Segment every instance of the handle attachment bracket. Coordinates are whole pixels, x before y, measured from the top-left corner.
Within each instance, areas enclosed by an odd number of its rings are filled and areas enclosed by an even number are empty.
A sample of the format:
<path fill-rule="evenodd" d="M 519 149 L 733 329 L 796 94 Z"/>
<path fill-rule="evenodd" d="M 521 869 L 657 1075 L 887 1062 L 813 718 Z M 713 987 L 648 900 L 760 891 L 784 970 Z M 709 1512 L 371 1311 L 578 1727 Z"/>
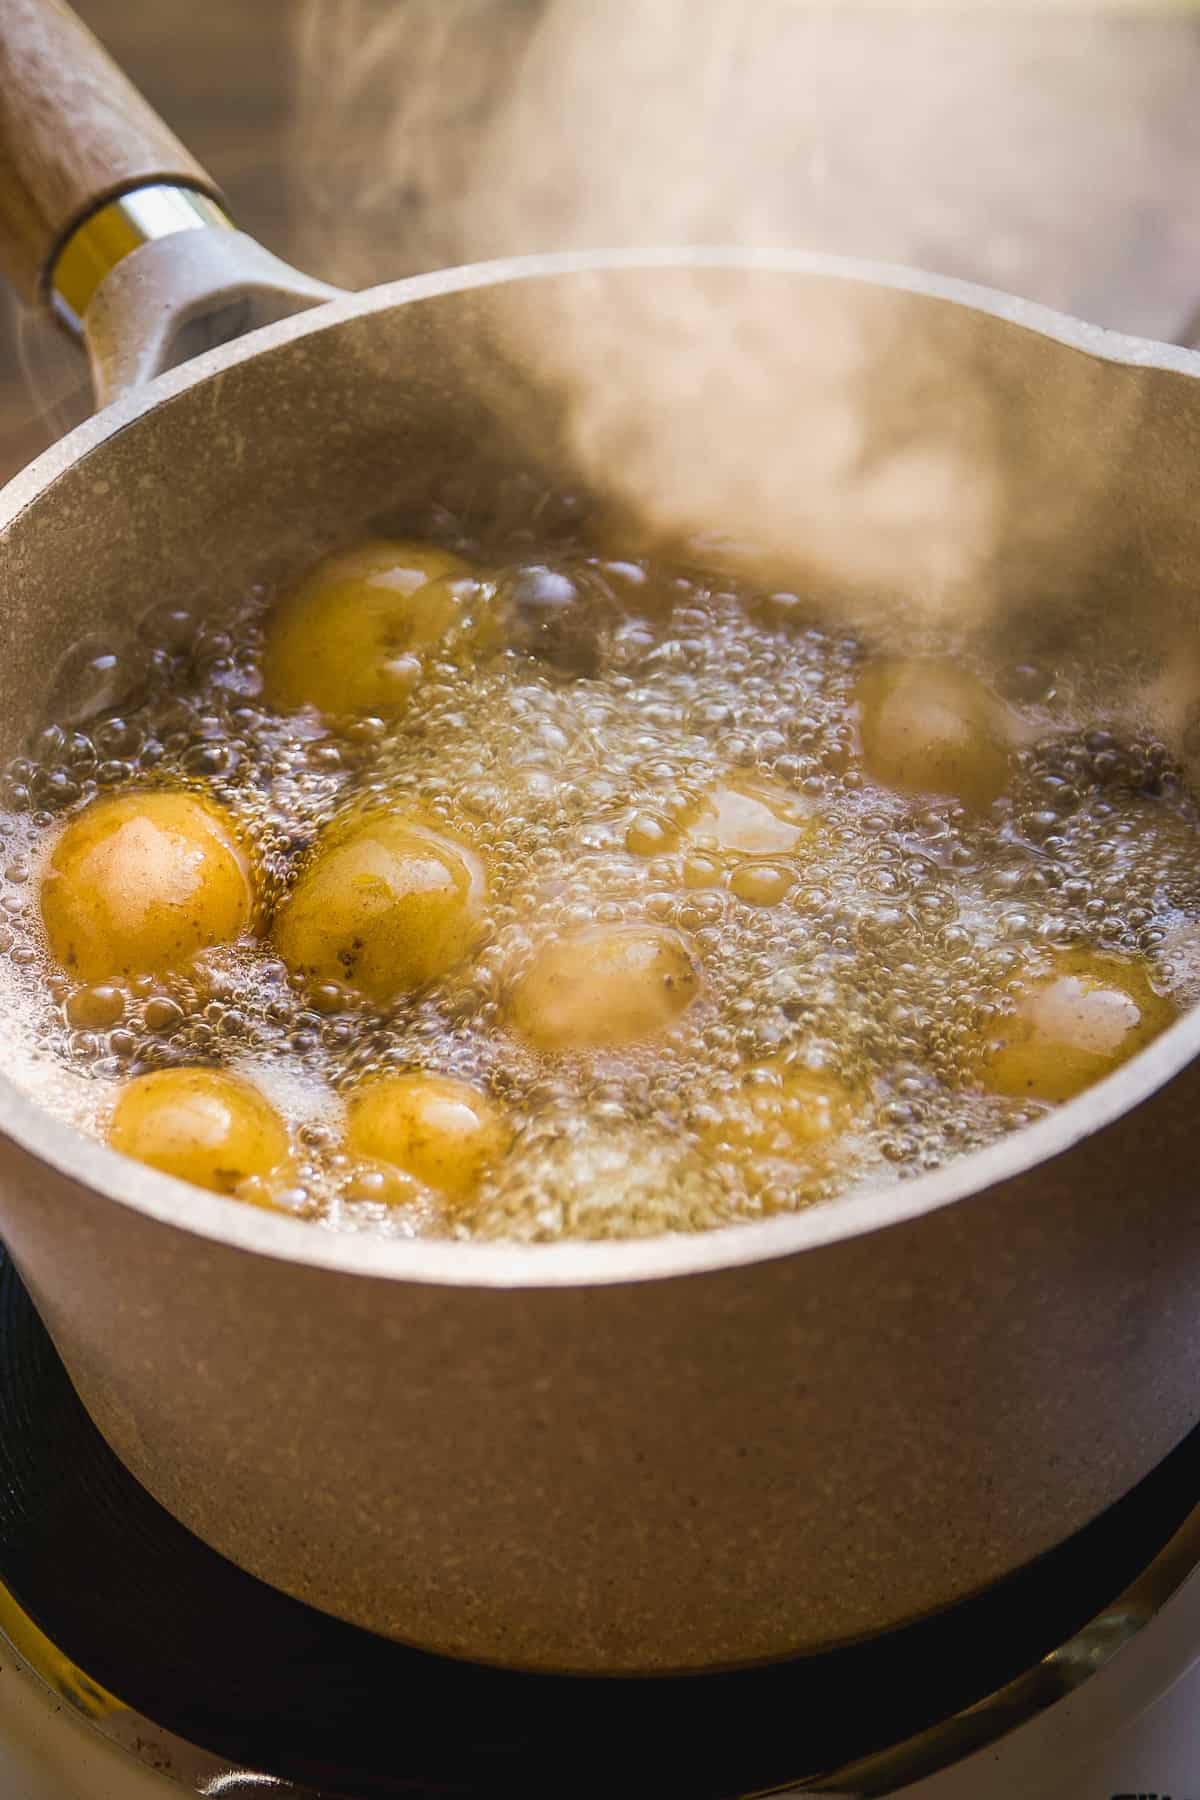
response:
<path fill-rule="evenodd" d="M 86 345 L 98 407 L 202 351 L 295 312 L 340 297 L 341 290 L 300 273 L 234 227 L 218 203 L 204 193 L 174 184 L 151 183 L 119 196 L 85 218 L 62 246 L 49 275 L 49 301 L 60 322 Z"/>

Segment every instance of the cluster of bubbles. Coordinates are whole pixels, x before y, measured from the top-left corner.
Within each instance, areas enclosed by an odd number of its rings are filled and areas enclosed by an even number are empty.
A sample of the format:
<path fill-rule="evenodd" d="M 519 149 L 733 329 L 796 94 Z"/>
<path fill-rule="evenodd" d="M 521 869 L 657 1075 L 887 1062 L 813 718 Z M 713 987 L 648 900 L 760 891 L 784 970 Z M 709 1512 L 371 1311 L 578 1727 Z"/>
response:
<path fill-rule="evenodd" d="M 260 660 L 269 596 L 256 591 L 199 613 L 161 606 L 145 618 L 138 680 L 121 705 L 74 725 L 48 724 L 0 779 L 0 1005 L 28 1036 L 28 1066 L 54 1069 L 37 1091 L 79 1122 L 95 1121 L 117 1083 L 146 1070 L 202 1062 L 252 1070 L 294 1121 L 302 1152 L 290 1205 L 337 1228 L 541 1239 L 701 1228 L 813 1203 L 855 1183 L 923 1172 L 1030 1119 L 1039 1108 L 974 1088 L 970 1059 L 1021 970 L 1057 947 L 1080 943 L 1142 957 L 1162 969 L 1200 911 L 1197 807 L 1160 744 L 1096 730 L 1104 686 L 1066 698 L 1040 667 L 978 668 L 1020 711 L 1030 727 L 1005 802 L 981 818 L 952 801 L 914 801 L 873 786 L 858 765 L 853 690 L 872 649 L 794 594 L 747 592 L 679 556 L 658 560 L 598 551 L 571 504 L 538 497 L 484 540 L 448 505 L 426 523 L 427 535 L 481 561 L 496 582 L 507 643 L 482 658 L 461 646 L 431 660 L 402 719 L 279 717 L 261 701 Z M 410 806 L 482 852 L 489 876 L 489 934 L 478 954 L 431 989 L 380 1012 L 335 984 L 298 991 L 268 942 L 205 953 L 185 975 L 148 976 L 80 998 L 45 956 L 37 925 L 37 865 L 58 820 L 96 794 L 161 783 L 195 786 L 227 807 L 254 848 L 265 920 L 323 825 L 346 805 Z M 378 1072 L 428 1066 L 488 1086 L 518 1125 L 517 1145 L 465 1212 L 395 1210 L 347 1180 L 331 1096 Z M 617 920 L 664 924 L 684 937 L 704 977 L 701 997 L 661 1042 L 543 1057 L 505 1028 L 504 998 L 549 938 Z M 746 1182 L 735 1158 L 700 1154 L 751 1071 L 790 1055 L 834 1075 L 859 1099 L 845 1153 L 797 1187 Z M 765 782 L 798 798 L 815 826 L 756 882 L 738 881 L 689 837 L 687 823 L 717 783 Z"/>

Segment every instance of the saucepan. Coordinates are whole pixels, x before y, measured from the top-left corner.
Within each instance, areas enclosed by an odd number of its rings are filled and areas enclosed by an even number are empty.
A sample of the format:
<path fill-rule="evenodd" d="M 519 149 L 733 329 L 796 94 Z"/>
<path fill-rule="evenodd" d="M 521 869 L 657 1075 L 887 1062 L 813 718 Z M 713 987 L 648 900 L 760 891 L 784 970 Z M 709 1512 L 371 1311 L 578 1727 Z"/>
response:
<path fill-rule="evenodd" d="M 0 1074 L 0 1228 L 90 1415 L 131 1472 L 194 1533 L 269 1584 L 375 1632 L 464 1658 L 567 1672 L 680 1672 L 814 1651 L 887 1630 L 976 1593 L 1061 1543 L 1143 1478 L 1200 1421 L 1200 1215 L 1195 1186 L 1200 1014 L 1190 1014 L 1117 1074 L 1022 1132 L 923 1177 L 726 1231 L 600 1243 L 482 1244 L 343 1236 L 173 1182 L 66 1128 Z M 869 438 L 878 370 L 920 366 L 936 424 L 964 371 L 986 373 L 1005 478 L 1004 537 L 985 574 L 1002 617 L 1028 621 L 1059 594 L 1084 638 L 1113 622 L 1186 647 L 1200 625 L 1200 356 L 1108 333 L 960 282 L 819 256 L 718 249 L 542 256 L 457 269 L 346 295 L 288 269 L 233 228 L 211 183 L 57 0 L 5 0 L 0 12 L 0 252 L 18 290 L 53 307 L 88 347 L 101 408 L 0 493 L 0 756 L 15 754 L 43 711 L 51 675 L 81 641 L 118 635 L 164 596 L 198 605 L 383 506 L 420 505 L 448 469 L 484 485 L 499 470 L 566 453 L 562 388 L 513 356 L 513 319 L 549 346 L 581 324 L 666 317 L 698 291 L 731 334 L 768 300 L 812 351 L 854 321 L 883 349 L 860 393 Z M 712 384 L 675 382 L 673 421 L 702 442 Z M 1067 471 L 1078 502 L 1068 516 L 1041 501 Z M 879 449 L 893 428 L 893 389 L 879 382 Z M 808 393 L 791 397 L 802 432 Z"/>

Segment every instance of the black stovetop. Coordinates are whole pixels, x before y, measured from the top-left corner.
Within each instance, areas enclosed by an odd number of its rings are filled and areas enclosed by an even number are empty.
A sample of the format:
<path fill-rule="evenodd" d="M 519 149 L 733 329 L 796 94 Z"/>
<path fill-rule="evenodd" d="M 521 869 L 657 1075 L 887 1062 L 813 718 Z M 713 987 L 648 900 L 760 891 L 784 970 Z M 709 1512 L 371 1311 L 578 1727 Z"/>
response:
<path fill-rule="evenodd" d="M 251 1768 L 348 1800 L 387 1795 L 602 1800 L 725 1800 L 783 1786 L 905 1738 L 993 1691 L 1067 1638 L 1127 1585 L 1182 1523 L 1200 1492 L 1200 1430 L 1127 1498 L 1063 1547 L 985 1594 L 936 1617 L 857 1646 L 758 1668 L 673 1678 L 591 1679 L 513 1673 L 460 1663 L 386 1642 L 294 1602 L 234 1567 L 177 1524 L 125 1471 L 90 1423 L 10 1262 L 0 1260 L 0 1579 L 32 1619 L 75 1664 L 131 1708 L 176 1735 Z"/>

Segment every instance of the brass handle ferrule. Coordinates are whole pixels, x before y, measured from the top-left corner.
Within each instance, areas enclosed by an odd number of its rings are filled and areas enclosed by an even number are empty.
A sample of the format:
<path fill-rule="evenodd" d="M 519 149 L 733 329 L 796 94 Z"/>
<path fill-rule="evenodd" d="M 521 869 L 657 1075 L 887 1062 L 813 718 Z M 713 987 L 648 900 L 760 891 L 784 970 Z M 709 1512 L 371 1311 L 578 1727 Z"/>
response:
<path fill-rule="evenodd" d="M 119 262 L 146 243 L 189 230 L 218 228 L 232 229 L 231 221 L 217 202 L 203 192 L 172 184 L 155 183 L 127 191 L 89 214 L 69 236 L 55 258 L 49 274 L 48 297 L 55 315 L 74 335 L 82 335 L 84 315 L 98 286 Z"/>

